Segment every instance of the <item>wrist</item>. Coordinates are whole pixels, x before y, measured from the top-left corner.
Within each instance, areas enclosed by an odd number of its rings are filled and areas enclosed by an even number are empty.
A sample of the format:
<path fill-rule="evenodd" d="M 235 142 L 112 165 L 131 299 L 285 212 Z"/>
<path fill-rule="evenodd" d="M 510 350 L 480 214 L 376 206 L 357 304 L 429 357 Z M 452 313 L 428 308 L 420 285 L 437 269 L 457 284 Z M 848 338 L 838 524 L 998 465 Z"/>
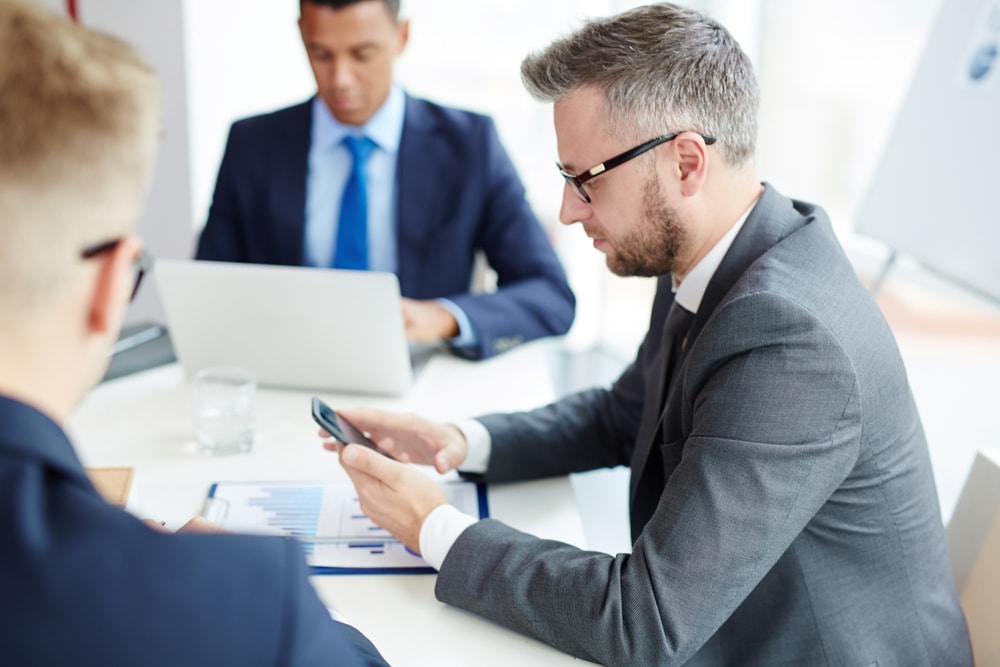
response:
<path fill-rule="evenodd" d="M 445 558 L 459 536 L 470 526 L 477 522 L 475 518 L 462 513 L 452 505 L 444 504 L 434 509 L 426 518 L 420 530 L 419 539 L 420 552 L 424 560 L 435 569 L 440 570 Z"/>
<path fill-rule="evenodd" d="M 472 419 L 463 419 L 453 424 L 462 434 L 463 443 L 462 454 L 462 460 L 457 466 L 463 473 L 482 474 L 487 473 L 492 447 L 491 440 L 488 430 L 479 421 Z"/>
<path fill-rule="evenodd" d="M 459 326 L 455 317 L 445 308 L 438 306 L 437 326 L 439 333 L 439 337 L 443 340 L 449 340 L 458 336 L 460 332 Z"/>

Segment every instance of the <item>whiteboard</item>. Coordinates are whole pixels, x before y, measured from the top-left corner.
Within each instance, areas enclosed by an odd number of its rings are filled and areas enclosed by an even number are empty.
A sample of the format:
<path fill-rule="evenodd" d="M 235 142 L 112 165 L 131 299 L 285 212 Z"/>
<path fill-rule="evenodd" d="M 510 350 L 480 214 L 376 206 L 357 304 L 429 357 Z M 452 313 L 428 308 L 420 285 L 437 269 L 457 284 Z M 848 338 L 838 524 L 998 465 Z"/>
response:
<path fill-rule="evenodd" d="M 867 196 L 858 211 L 857 231 L 882 240 L 930 268 L 996 300 L 1000 300 L 1000 0 L 945 0 Z"/>

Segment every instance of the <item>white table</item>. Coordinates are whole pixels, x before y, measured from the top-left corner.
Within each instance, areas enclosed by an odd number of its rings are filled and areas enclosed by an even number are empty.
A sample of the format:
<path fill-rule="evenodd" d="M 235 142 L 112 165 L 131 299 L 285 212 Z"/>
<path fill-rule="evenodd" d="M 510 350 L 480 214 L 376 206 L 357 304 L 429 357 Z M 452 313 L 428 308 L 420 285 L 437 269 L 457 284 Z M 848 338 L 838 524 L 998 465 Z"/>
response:
<path fill-rule="evenodd" d="M 130 466 L 135 469 L 134 494 L 128 508 L 139 516 L 165 520 L 174 529 L 201 511 L 210 483 L 218 481 L 259 481 L 347 479 L 334 454 L 323 451 L 308 410 L 312 393 L 261 389 L 256 402 L 257 428 L 251 453 L 211 458 L 196 454 L 188 384 L 182 368 L 174 364 L 108 382 L 95 389 L 83 402 L 68 427 L 85 466 Z M 436 575 L 325 575 L 311 579 L 321 597 L 370 638 L 392 665 L 478 665 L 554 665 L 580 662 L 535 640 L 518 635 L 470 613 L 438 603 L 433 594 Z M 316 394 L 336 408 L 362 405 L 412 411 L 437 419 L 454 419 L 488 412 L 527 409 L 550 401 L 554 394 L 548 368 L 551 343 L 544 341 L 523 346 L 486 362 L 469 362 L 445 355 L 436 356 L 426 365 L 408 396 L 393 398 L 323 393 Z M 583 526 L 568 477 L 489 487 L 490 515 L 526 532 L 584 547 Z"/>

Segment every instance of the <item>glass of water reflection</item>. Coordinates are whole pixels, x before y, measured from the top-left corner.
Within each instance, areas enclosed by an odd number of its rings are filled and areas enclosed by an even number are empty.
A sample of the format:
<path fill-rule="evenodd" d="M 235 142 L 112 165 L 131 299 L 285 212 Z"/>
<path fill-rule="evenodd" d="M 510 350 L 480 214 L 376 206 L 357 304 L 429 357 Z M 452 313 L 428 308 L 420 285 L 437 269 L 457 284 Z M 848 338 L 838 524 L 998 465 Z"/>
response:
<path fill-rule="evenodd" d="M 237 367 L 214 367 L 200 370 L 194 374 L 191 385 L 194 410 L 194 424 L 198 452 L 208 455 L 218 455 L 248 452 L 252 444 L 254 432 L 254 404 L 256 389 L 255 377 L 248 370 Z"/>

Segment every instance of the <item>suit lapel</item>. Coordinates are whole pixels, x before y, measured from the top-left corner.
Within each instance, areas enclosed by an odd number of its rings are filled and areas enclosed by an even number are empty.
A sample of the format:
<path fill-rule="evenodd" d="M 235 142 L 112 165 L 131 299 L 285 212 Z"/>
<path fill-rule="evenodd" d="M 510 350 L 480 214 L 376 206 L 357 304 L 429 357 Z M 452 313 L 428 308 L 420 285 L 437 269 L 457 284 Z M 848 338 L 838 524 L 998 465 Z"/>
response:
<path fill-rule="evenodd" d="M 269 218 L 276 232 L 272 239 L 276 264 L 299 265 L 303 264 L 307 175 L 312 129 L 312 99 L 289 109 L 289 122 L 281 123 L 281 131 L 273 135 L 273 161 L 260 167 L 269 175 L 266 183 L 270 189 L 269 201 L 274 205 L 274 211 L 260 211 L 256 214 Z"/>
<path fill-rule="evenodd" d="M 677 369 L 669 387 L 666 382 L 673 339 L 664 322 L 662 345 L 650 366 L 646 394 L 646 401 L 655 401 L 652 415 L 648 405 L 643 415 L 651 415 L 640 429 L 637 444 L 631 462 L 630 506 L 632 537 L 636 538 L 655 510 L 667 479 L 680 460 L 683 442 L 678 442 L 678 454 L 668 463 L 663 460 L 660 448 L 666 438 L 671 443 L 687 437 L 688 433 L 681 421 L 680 402 L 675 396 L 690 350 L 694 347 L 703 328 L 723 299 L 753 262 L 786 236 L 808 221 L 793 208 L 793 203 L 766 184 L 764 192 L 710 281 L 697 311 L 686 334 L 686 344 L 674 362 Z M 661 278 L 660 290 L 669 289 L 669 277 Z"/>
<path fill-rule="evenodd" d="M 440 208 L 438 200 L 442 189 L 435 186 L 435 179 L 449 166 L 441 164 L 440 151 L 435 140 L 437 125 L 423 101 L 407 95 L 403 129 L 400 142 L 396 176 L 398 187 L 396 206 L 396 217 L 398 245 L 398 272 L 401 286 L 419 286 L 422 248 Z"/>
<path fill-rule="evenodd" d="M 668 381 L 668 376 L 675 336 L 668 330 L 664 330 L 660 349 L 654 360 L 654 369 L 646 389 L 646 400 L 652 407 L 647 407 L 643 412 L 645 418 L 636 448 L 631 458 L 630 499 L 630 511 L 632 538 L 637 538 L 643 526 L 655 509 L 659 496 L 651 490 L 662 489 L 665 482 L 663 461 L 660 450 L 662 427 L 665 414 L 664 406 L 671 390 Z"/>
<path fill-rule="evenodd" d="M 794 211 L 792 202 L 776 191 L 772 186 L 765 184 L 764 191 L 709 283 L 707 287 L 688 335 L 689 345 L 695 340 L 724 297 L 752 264 L 779 241 L 803 224 L 803 218 Z"/>

